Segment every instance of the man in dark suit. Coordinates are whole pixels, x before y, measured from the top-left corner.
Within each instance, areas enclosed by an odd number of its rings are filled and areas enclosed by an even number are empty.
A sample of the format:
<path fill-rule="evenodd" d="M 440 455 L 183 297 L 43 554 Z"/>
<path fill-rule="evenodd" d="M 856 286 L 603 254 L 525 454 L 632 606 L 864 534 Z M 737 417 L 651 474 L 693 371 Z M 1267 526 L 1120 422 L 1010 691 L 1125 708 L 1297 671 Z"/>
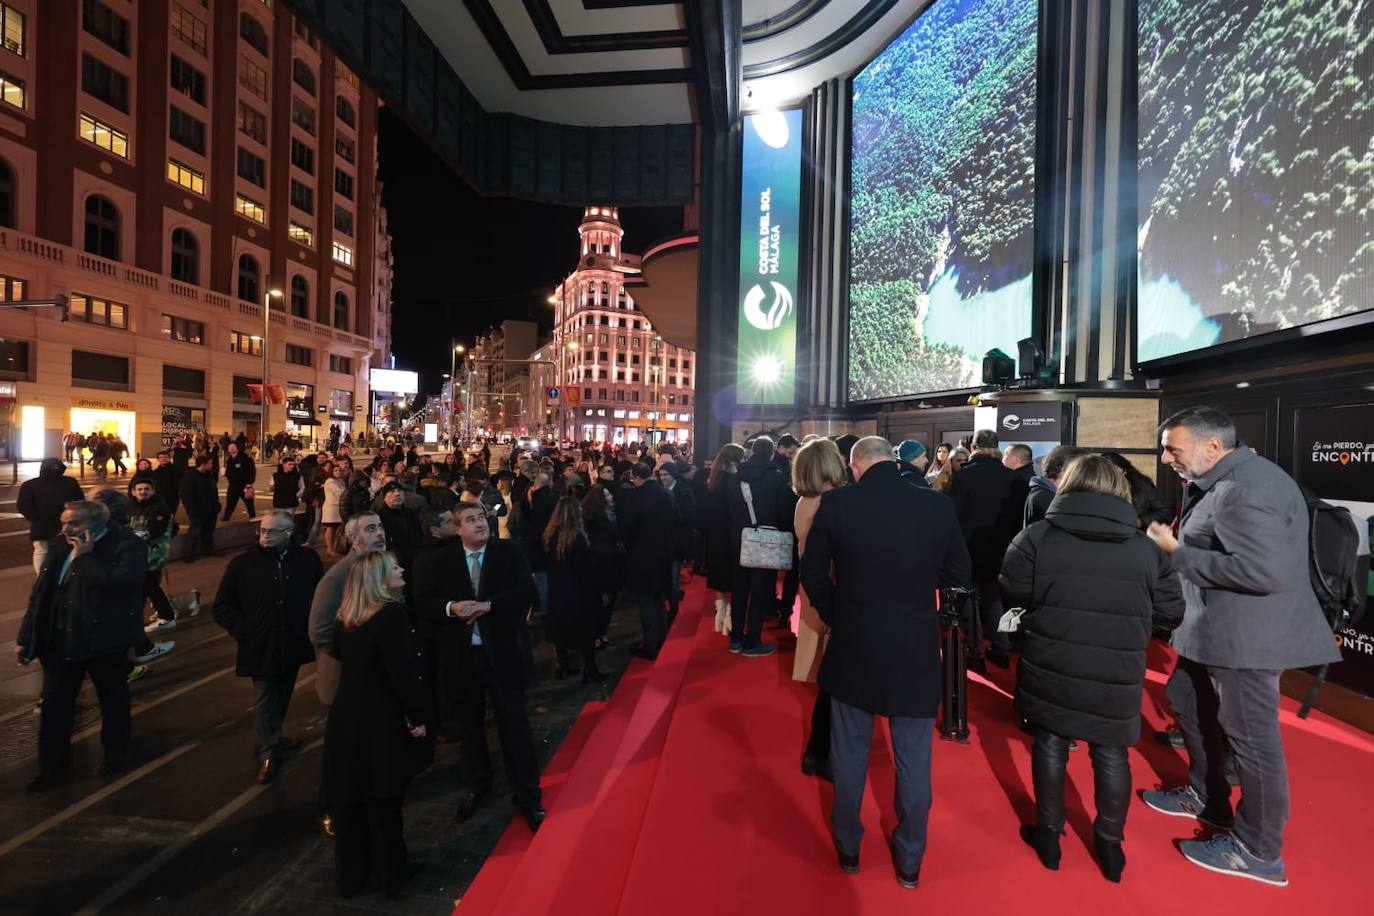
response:
<path fill-rule="evenodd" d="M 220 506 L 216 485 L 213 456 L 201 455 L 196 458 L 195 469 L 185 474 L 180 485 L 180 496 L 190 524 L 190 530 L 184 561 L 191 562 L 196 558 L 198 551 L 207 556 L 214 554 L 214 531 Z"/>
<path fill-rule="evenodd" d="M 525 706 L 525 691 L 532 669 L 532 651 L 524 615 L 537 598 L 536 586 L 521 548 L 514 541 L 491 538 L 484 505 L 464 502 L 457 509 L 459 538 L 431 552 L 415 583 L 416 600 L 433 623 L 447 690 L 458 720 L 462 757 L 470 786 L 459 802 L 457 817 L 461 821 L 470 817 L 491 787 L 493 770 L 484 730 L 486 701 L 490 700 L 495 714 L 503 759 L 516 803 L 532 830 L 536 830 L 545 817 L 539 784 L 538 762 Z"/>
<path fill-rule="evenodd" d="M 930 770 L 933 724 L 940 700 L 941 672 L 935 593 L 940 586 L 966 586 L 970 579 L 970 562 L 951 503 L 930 489 L 913 487 L 900 478 L 891 445 L 884 438 L 868 437 L 856 442 L 849 462 L 857 483 L 823 494 L 801 560 L 801 582 L 821 618 L 832 628 L 818 682 L 832 697 L 831 762 L 836 786 L 831 829 L 842 869 L 857 873 L 862 828 L 860 813 L 875 715 L 889 717 L 897 774 L 896 799 L 898 823 L 891 842 L 898 878 L 903 887 L 916 888 L 924 849 L 931 796 Z"/>
<path fill-rule="evenodd" d="M 101 742 L 105 755 L 98 773 L 108 776 L 123 770 L 131 736 L 131 705 L 128 684 L 128 649 L 141 639 L 147 552 L 143 541 L 125 528 L 111 528 L 107 506 L 97 502 L 69 502 L 60 515 L 60 537 L 53 539 L 45 562 L 33 586 L 16 641 L 16 655 L 21 666 L 39 658 L 43 669 L 42 706 L 39 734 L 40 774 L 26 786 L 29 793 L 43 791 L 65 780 L 71 763 L 71 735 L 77 696 L 86 675 L 93 681 L 101 712 Z"/>
<path fill-rule="evenodd" d="M 626 545 L 628 573 L 624 591 L 633 598 L 639 607 L 643 642 L 634 652 L 638 657 L 656 659 L 666 638 L 667 622 L 665 602 L 669 595 L 673 552 L 673 534 L 676 523 L 676 512 L 672 497 L 657 480 L 649 463 L 638 463 L 632 470 L 633 490 L 620 503 L 618 522 L 622 542 Z"/>
<path fill-rule="evenodd" d="M 1000 588 L 998 581 L 1002 559 L 1012 538 L 1020 532 L 1029 479 L 1020 479 L 1004 464 L 996 433 L 991 430 L 980 430 L 974 435 L 972 455 L 955 476 L 949 491 L 972 562 L 972 575 L 977 592 L 983 635 L 989 643 L 987 660 L 1001 667 L 1008 667 L 1012 644 L 1009 634 L 997 632 L 997 625 L 1003 613 Z"/>

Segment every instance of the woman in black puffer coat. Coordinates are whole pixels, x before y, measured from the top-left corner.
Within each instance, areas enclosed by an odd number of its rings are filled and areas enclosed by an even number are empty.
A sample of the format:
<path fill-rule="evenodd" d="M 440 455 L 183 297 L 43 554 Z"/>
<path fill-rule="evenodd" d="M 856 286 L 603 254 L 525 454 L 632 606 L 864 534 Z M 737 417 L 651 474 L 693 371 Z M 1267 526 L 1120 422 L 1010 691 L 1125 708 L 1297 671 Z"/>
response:
<path fill-rule="evenodd" d="M 1074 459 L 1060 479 L 1057 494 L 1044 518 L 1024 530 L 1011 542 L 1003 562 L 1000 582 L 1006 600 L 1027 609 L 1015 700 L 1018 711 L 1030 722 L 1034 734 L 1033 777 L 1037 806 L 1036 825 L 1022 827 L 1022 838 L 1035 849 L 1045 867 L 1057 870 L 1064 819 L 1064 777 L 1070 738 L 1088 741 L 1096 786 L 1095 844 L 1104 876 L 1117 882 L 1125 862 L 1121 845 L 1131 788 L 1127 750 L 1137 742 L 1148 644 L 1154 628 L 1171 629 L 1181 621 L 1184 608 L 1179 584 L 1168 557 L 1139 529 L 1126 476 L 1105 457 L 1091 454 Z"/>

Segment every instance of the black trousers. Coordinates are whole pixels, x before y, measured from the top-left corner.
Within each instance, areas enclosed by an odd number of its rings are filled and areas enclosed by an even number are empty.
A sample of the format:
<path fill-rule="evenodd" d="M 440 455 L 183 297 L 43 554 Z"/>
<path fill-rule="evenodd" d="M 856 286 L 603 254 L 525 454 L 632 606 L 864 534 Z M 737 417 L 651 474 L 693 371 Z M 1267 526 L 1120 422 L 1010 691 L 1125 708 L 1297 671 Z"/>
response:
<path fill-rule="evenodd" d="M 127 677 L 128 667 L 126 650 L 81 661 L 68 661 L 63 657 L 60 647 L 40 658 L 43 669 L 42 706 L 39 733 L 39 759 L 43 772 L 61 772 L 71 764 L 71 739 L 76 699 L 85 677 L 89 675 L 97 694 L 101 713 L 101 742 L 106 756 L 124 757 L 127 753 L 131 737 L 131 702 Z"/>
<path fill-rule="evenodd" d="M 830 757 L 831 741 L 831 724 L 832 716 L 831 697 L 825 689 L 821 688 L 818 692 L 811 716 L 811 730 L 804 752 L 822 761 L 828 761 Z"/>
<path fill-rule="evenodd" d="M 255 499 L 244 497 L 245 484 L 234 484 L 230 483 L 227 488 L 225 508 L 221 520 L 225 521 L 229 520 L 238 502 L 242 500 L 249 519 L 255 518 Z"/>
<path fill-rule="evenodd" d="M 210 556 L 214 551 L 214 532 L 217 521 L 217 513 L 212 512 L 205 515 L 190 515 L 187 548 L 184 559 L 189 562 L 199 556 Z"/>
<path fill-rule="evenodd" d="M 379 869 L 385 891 L 395 893 L 405 881 L 408 863 L 408 852 L 403 836 L 402 798 L 390 798 L 337 806 L 333 814 L 336 833 L 335 839 L 336 883 L 340 891 L 346 894 L 358 893 L 366 887 L 373 864 Z"/>
<path fill-rule="evenodd" d="M 1094 798 L 1097 814 L 1093 824 L 1095 833 L 1109 843 L 1121 843 L 1131 792 L 1131 777 L 1126 748 L 1088 743 L 1094 776 Z M 1058 831 L 1063 829 L 1065 818 L 1064 794 L 1065 788 L 1065 772 L 1069 755 L 1069 740 L 1036 725 L 1032 753 L 1032 774 L 1037 807 L 1036 825 Z"/>
<path fill-rule="evenodd" d="M 740 567 L 735 577 L 731 609 L 732 622 L 731 641 L 738 639 L 746 649 L 760 644 L 765 615 L 774 609 L 776 598 L 775 590 L 777 571 L 772 569 L 756 569 Z"/>
<path fill-rule="evenodd" d="M 144 594 L 146 599 L 151 602 L 161 620 L 175 620 L 175 613 L 168 597 L 161 584 L 163 569 L 149 569 L 145 575 L 144 586 Z"/>
<path fill-rule="evenodd" d="M 462 760 L 470 785 L 475 789 L 484 791 L 492 784 L 494 773 L 485 733 L 486 705 L 489 701 L 494 712 L 504 765 L 516 804 L 522 807 L 539 803 L 541 799 L 538 762 L 527 714 L 524 689 L 501 686 L 487 651 L 481 646 L 468 647 L 467 663 L 447 670 L 445 676 L 460 734 Z"/>

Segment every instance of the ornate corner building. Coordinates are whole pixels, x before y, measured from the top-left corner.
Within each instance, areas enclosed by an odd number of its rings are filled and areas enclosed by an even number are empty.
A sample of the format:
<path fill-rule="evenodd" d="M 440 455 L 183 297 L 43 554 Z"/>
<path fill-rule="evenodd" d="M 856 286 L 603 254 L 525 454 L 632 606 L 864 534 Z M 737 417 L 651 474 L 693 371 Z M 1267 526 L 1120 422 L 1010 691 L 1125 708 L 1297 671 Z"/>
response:
<path fill-rule="evenodd" d="M 249 390 L 262 382 L 265 342 L 269 383 L 285 388 L 286 405 L 269 407 L 268 431 L 363 428 L 369 368 L 390 351 L 390 243 L 376 175 L 377 96 L 285 5 L 263 0 L 2 0 L 0 8 L 0 285 L 5 302 L 69 299 L 69 322 L 54 307 L 0 308 L 0 449 L 9 457 L 35 458 L 56 453 L 55 441 L 66 429 L 118 431 L 141 454 L 160 447 L 165 433 L 198 428 L 258 435 L 262 409 Z"/>
<path fill-rule="evenodd" d="M 555 324 L 549 357 L 557 361 L 561 393 L 560 404 L 549 408 L 549 418 L 558 415 L 562 436 L 575 440 L 653 443 L 664 441 L 683 442 L 690 438 L 692 428 L 695 352 L 664 341 L 625 289 L 625 277 L 639 274 L 639 257 L 622 251 L 623 234 L 618 208 L 607 206 L 586 207 L 579 229 L 580 253 L 578 265 L 554 291 Z"/>

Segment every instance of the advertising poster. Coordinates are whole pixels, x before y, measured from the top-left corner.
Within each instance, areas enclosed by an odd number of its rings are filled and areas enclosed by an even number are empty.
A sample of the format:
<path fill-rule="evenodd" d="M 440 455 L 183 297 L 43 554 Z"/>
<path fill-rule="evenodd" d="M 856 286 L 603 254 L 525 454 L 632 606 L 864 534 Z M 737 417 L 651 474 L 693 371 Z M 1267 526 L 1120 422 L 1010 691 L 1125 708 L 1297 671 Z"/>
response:
<path fill-rule="evenodd" d="M 182 406 L 164 404 L 162 410 L 162 424 L 161 441 L 162 447 L 167 448 L 171 447 L 177 437 L 183 434 L 194 434 L 197 430 L 193 420 L 193 408 Z"/>
<path fill-rule="evenodd" d="M 1030 447 L 1038 470 L 1042 459 L 1054 448 L 1064 442 L 1068 428 L 1067 416 L 1073 405 L 1057 402 L 1036 402 L 1006 403 L 998 405 L 996 431 L 1002 448 L 1015 444 L 1024 444 Z"/>
<path fill-rule="evenodd" d="M 795 397 L 796 317 L 800 215 L 802 114 L 798 109 L 747 115 L 744 119 L 743 160 L 741 190 L 741 220 L 737 373 L 737 403 L 751 405 L 792 405 Z"/>
<path fill-rule="evenodd" d="M 1308 408 L 1297 411 L 1297 444 L 1300 451 L 1295 471 L 1298 482 L 1326 501 L 1349 509 L 1361 529 L 1361 554 L 1368 558 L 1371 534 L 1374 529 L 1374 403 L 1358 405 Z M 1370 575 L 1366 585 L 1366 615 L 1360 623 L 1337 634 L 1344 661 L 1331 666 L 1327 680 L 1374 697 L 1374 622 L 1369 613 L 1369 596 L 1374 596 L 1374 575 Z"/>

